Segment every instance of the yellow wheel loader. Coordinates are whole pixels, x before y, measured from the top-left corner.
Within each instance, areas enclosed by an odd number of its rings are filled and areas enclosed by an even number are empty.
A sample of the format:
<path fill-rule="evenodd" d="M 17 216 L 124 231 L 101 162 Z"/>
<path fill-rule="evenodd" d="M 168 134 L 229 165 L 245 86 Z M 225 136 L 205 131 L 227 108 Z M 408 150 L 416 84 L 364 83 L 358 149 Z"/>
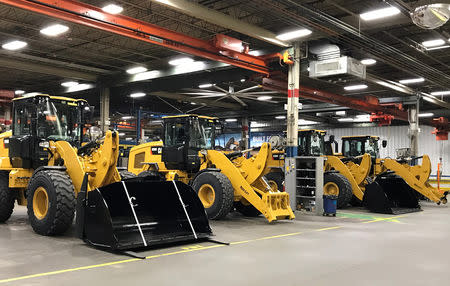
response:
<path fill-rule="evenodd" d="M 215 150 L 215 142 L 216 130 L 218 122 L 216 118 L 194 115 L 182 115 L 164 117 L 164 142 L 154 142 L 142 144 L 132 148 L 129 157 L 128 171 L 143 177 L 169 181 L 178 180 L 191 185 L 198 195 L 205 208 L 207 214 L 210 219 L 220 219 L 224 217 L 234 208 L 246 216 L 256 216 L 263 214 L 269 222 L 280 219 L 294 219 L 295 217 L 289 205 L 289 195 L 279 190 L 269 183 L 264 176 L 270 172 L 273 164 L 272 151 L 269 143 L 265 143 L 260 148 L 258 154 L 248 159 L 240 159 L 244 152 L 236 152 L 226 153 Z"/>
<path fill-rule="evenodd" d="M 29 220 L 34 232 L 43 235 L 57 235 L 65 233 L 71 225 L 77 208 L 77 232 L 80 238 L 91 244 L 116 249 L 132 248 L 173 241 L 190 240 L 209 236 L 211 231 L 201 203 L 191 188 L 180 182 L 166 183 L 156 183 L 140 179 L 122 180 L 116 167 L 119 149 L 119 140 L 117 132 L 108 131 L 103 138 L 97 138 L 90 142 L 86 142 L 86 130 L 84 126 L 91 108 L 85 100 L 45 95 L 37 95 L 17 98 L 13 100 L 13 117 L 12 130 L 0 135 L 0 223 L 5 222 L 10 218 L 16 201 L 21 205 L 27 206 Z"/>
<path fill-rule="evenodd" d="M 426 155 L 414 158 L 401 158 L 397 159 L 385 158 L 380 158 L 379 149 L 379 137 L 375 136 L 361 136 L 348 136 L 342 137 L 342 156 L 357 156 L 363 153 L 367 153 L 371 154 L 373 165 L 369 176 L 381 187 L 371 190 L 374 194 L 369 194 L 373 201 L 378 201 L 378 207 L 373 207 L 380 212 L 398 212 L 397 207 L 414 208 L 418 208 L 416 201 L 418 196 L 414 192 L 419 193 L 430 200 L 438 204 L 443 204 L 447 203 L 447 197 L 448 192 L 443 192 L 430 185 L 428 181 L 431 171 L 431 163 L 429 157 Z M 411 165 L 408 163 L 422 159 L 422 165 Z M 383 140 L 383 148 L 388 143 Z"/>

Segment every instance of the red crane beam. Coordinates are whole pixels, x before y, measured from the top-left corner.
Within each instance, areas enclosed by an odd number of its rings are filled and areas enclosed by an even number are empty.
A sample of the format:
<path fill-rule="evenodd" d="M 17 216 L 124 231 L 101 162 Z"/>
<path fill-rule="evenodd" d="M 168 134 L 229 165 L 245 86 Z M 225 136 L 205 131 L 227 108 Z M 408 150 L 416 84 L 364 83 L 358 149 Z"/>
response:
<path fill-rule="evenodd" d="M 319 90 L 304 86 L 300 86 L 299 97 L 317 101 L 335 104 L 352 108 L 353 109 L 370 113 L 380 113 L 392 115 L 397 119 L 405 121 L 408 121 L 408 115 L 406 111 L 397 108 L 389 107 L 378 104 L 371 103 L 367 101 L 345 96 Z M 288 93 L 288 85 L 286 81 L 279 80 L 268 78 L 263 78 L 263 82 L 262 87 L 268 89 L 281 92 L 279 93 Z"/>
<path fill-rule="evenodd" d="M 44 15 L 98 29 L 131 38 L 143 41 L 160 46 L 208 59 L 225 63 L 264 74 L 269 74 L 269 70 L 264 59 L 244 53 L 228 50 L 221 49 L 214 45 L 213 41 L 206 41 L 169 30 L 146 22 L 122 15 L 114 15 L 104 12 L 100 8 L 80 2 L 69 0 L 0 0 L 1 3 Z"/>

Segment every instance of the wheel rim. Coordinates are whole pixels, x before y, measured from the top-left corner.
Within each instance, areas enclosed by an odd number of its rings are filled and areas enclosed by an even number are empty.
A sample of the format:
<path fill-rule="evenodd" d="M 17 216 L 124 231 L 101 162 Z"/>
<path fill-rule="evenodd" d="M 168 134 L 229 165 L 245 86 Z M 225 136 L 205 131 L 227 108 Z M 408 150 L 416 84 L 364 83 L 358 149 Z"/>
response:
<path fill-rule="evenodd" d="M 49 202 L 48 199 L 48 195 L 44 187 L 38 187 L 35 191 L 33 197 L 33 210 L 34 214 L 37 219 L 41 220 L 47 215 L 48 211 L 48 206 Z"/>
<path fill-rule="evenodd" d="M 209 184 L 204 184 L 199 188 L 198 195 L 201 201 L 205 208 L 209 208 L 210 207 L 214 204 L 215 198 L 215 192 L 213 187 Z"/>
<path fill-rule="evenodd" d="M 324 185 L 324 194 L 327 195 L 332 195 L 337 196 L 339 193 L 339 188 L 337 184 L 333 182 L 329 182 Z"/>
<path fill-rule="evenodd" d="M 272 190 L 274 191 L 278 191 L 278 187 L 277 183 L 273 180 L 268 180 L 268 183 Z"/>

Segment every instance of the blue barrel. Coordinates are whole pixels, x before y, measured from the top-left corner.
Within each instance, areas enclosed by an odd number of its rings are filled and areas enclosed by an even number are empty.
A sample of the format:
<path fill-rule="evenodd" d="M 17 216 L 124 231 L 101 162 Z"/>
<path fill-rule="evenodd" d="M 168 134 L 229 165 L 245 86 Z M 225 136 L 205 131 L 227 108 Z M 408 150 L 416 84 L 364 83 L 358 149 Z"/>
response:
<path fill-rule="evenodd" d="M 328 195 L 324 195 L 323 198 L 323 206 L 324 210 L 323 215 L 326 216 L 330 215 L 335 216 L 336 216 L 337 204 L 337 196 Z"/>

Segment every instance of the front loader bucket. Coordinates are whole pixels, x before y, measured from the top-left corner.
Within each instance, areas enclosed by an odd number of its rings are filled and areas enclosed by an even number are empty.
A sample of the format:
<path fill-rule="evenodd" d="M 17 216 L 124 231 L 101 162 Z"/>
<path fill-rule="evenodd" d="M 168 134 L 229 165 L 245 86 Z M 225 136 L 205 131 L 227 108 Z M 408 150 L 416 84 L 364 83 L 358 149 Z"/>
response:
<path fill-rule="evenodd" d="M 364 193 L 363 204 L 369 211 L 377 213 L 390 214 L 399 214 L 419 211 L 421 210 L 418 199 L 415 192 L 404 180 L 397 176 L 388 175 L 378 176 L 374 182 L 367 185 Z"/>
<path fill-rule="evenodd" d="M 191 187 L 181 182 L 169 181 L 154 181 L 143 178 L 134 178 L 114 183 L 88 192 L 87 197 L 77 211 L 85 211 L 80 216 L 81 222 L 77 221 L 77 225 L 83 223 L 83 227 L 77 227 L 79 234 L 84 241 L 95 246 L 105 247 L 115 250 L 124 250 L 169 243 L 195 240 L 208 238 L 212 233 L 203 205 L 197 195 Z"/>

